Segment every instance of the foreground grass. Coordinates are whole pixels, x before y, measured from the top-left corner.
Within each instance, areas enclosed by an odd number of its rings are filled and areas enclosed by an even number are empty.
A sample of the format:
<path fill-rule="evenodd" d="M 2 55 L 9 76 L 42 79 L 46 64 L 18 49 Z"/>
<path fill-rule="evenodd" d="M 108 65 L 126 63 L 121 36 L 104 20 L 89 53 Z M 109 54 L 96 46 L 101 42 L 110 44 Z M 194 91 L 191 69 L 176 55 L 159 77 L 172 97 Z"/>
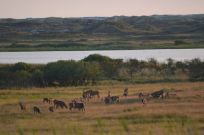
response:
<path fill-rule="evenodd" d="M 134 135 L 198 135 L 204 134 L 204 82 L 190 83 L 187 82 L 183 83 L 167 83 L 145 84 L 126 85 L 122 84 L 102 86 L 84 87 L 37 88 L 18 90 L 0 90 L 0 135 L 77 135 L 93 135 L 97 134 L 102 135 L 123 135 L 127 134 Z M 129 90 L 130 97 L 120 97 L 120 103 L 111 105 L 106 105 L 99 99 L 93 99 L 86 103 L 86 112 L 81 112 L 76 110 L 72 111 L 60 109 L 52 113 L 48 112 L 48 108 L 50 105 L 42 103 L 42 97 L 50 97 L 63 100 L 67 103 L 74 98 L 81 97 L 82 90 L 90 88 L 99 90 L 102 98 L 107 95 L 108 90 L 110 90 L 112 95 L 122 95 L 123 89 L 127 87 Z M 145 106 L 141 104 L 137 97 L 137 93 L 142 92 L 147 93 L 158 90 L 164 88 L 170 89 L 170 93 L 177 94 L 167 99 L 157 99 L 149 101 Z M 20 99 L 27 103 L 27 111 L 24 112 L 20 111 L 17 104 Z M 39 106 L 43 114 L 34 115 L 31 109 L 34 105 Z"/>

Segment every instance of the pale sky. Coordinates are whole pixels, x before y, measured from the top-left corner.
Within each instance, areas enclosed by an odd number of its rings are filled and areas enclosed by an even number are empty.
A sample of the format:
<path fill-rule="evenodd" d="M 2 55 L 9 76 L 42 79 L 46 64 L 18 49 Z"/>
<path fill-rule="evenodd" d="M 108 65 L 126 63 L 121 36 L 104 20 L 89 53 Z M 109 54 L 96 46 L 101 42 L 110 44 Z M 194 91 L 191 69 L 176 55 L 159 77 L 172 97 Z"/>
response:
<path fill-rule="evenodd" d="M 162 14 L 204 14 L 204 0 L 0 0 L 0 18 L 28 18 L 33 17 L 31 18 L 54 17 L 80 17 L 101 16 L 112 16 L 119 15 L 134 16 Z"/>

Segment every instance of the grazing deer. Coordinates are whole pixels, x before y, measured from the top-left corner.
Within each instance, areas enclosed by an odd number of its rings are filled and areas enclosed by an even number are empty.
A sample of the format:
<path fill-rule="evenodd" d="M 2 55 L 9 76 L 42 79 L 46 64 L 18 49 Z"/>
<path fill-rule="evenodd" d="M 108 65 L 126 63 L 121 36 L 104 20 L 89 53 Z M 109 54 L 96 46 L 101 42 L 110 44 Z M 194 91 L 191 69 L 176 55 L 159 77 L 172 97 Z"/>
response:
<path fill-rule="evenodd" d="M 43 98 L 43 103 L 47 103 L 51 104 L 52 102 L 51 103 L 52 99 L 53 98 Z"/>
<path fill-rule="evenodd" d="M 35 106 L 33 108 L 33 112 L 37 114 L 41 113 L 39 108 Z"/>
<path fill-rule="evenodd" d="M 52 106 L 50 106 L 49 109 L 50 112 L 54 112 L 54 107 Z"/>
<path fill-rule="evenodd" d="M 128 88 L 125 88 L 123 94 L 123 96 L 128 96 Z"/>
<path fill-rule="evenodd" d="M 89 91 L 83 91 L 82 96 L 83 98 L 88 100 L 92 98 L 93 97 L 98 96 L 96 97 L 100 98 L 100 94 L 99 91 L 95 90 L 97 91 L 91 90 L 87 90 Z"/>
<path fill-rule="evenodd" d="M 168 97 L 169 95 L 169 93 L 162 89 L 163 90 L 161 90 L 151 93 L 151 96 L 154 98 L 160 98 L 161 96 L 162 99 Z"/>
<path fill-rule="evenodd" d="M 57 110 L 59 107 L 63 109 L 64 108 L 68 108 L 66 104 L 64 103 L 66 102 L 60 101 L 55 99 L 53 102 L 54 104 L 54 106 Z"/>
<path fill-rule="evenodd" d="M 74 100 L 70 103 L 69 104 L 69 108 L 71 111 L 73 107 L 73 109 L 77 109 L 80 110 L 85 111 L 85 106 L 83 102 L 78 102 L 75 100 Z"/>
<path fill-rule="evenodd" d="M 144 106 L 147 102 L 148 101 L 144 98 L 142 98 L 141 101 Z"/>
<path fill-rule="evenodd" d="M 106 96 L 104 100 L 105 104 L 115 103 L 119 103 L 119 96 L 109 96 L 111 97 L 108 96 L 107 98 Z"/>

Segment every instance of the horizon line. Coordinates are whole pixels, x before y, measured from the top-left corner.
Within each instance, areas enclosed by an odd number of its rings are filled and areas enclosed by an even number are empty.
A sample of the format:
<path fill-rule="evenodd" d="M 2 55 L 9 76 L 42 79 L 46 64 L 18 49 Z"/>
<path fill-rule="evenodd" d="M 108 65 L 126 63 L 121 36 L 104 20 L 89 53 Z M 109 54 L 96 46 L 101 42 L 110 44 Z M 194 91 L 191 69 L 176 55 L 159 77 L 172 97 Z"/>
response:
<path fill-rule="evenodd" d="M 15 18 L 9 17 L 5 17 L 1 18 L 0 16 L 0 19 L 17 19 L 15 20 L 20 19 L 36 19 L 51 18 L 71 18 L 69 19 L 76 18 L 98 18 L 96 17 L 100 18 L 104 18 L 119 17 L 140 17 L 147 16 L 145 17 L 158 16 L 183 16 L 198 15 L 204 15 L 204 13 L 191 13 L 189 14 L 159 14 L 143 15 L 121 15 L 105 16 L 82 16 L 68 17 L 68 16 L 66 17 L 54 16 L 38 17 L 31 17 L 17 18 L 13 17 Z"/>

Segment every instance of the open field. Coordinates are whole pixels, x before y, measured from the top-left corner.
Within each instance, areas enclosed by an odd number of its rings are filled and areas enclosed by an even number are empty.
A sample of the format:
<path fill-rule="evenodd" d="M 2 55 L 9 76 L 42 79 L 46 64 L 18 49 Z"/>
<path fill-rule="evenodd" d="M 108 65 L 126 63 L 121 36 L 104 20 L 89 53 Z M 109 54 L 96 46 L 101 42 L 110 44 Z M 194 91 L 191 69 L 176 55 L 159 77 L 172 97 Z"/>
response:
<path fill-rule="evenodd" d="M 186 82 L 181 83 L 167 83 L 145 84 L 136 84 L 132 85 L 128 84 L 122 84 L 102 86 L 72 87 L 30 88 L 18 90 L 0 90 L 0 135 L 77 135 L 94 135 L 98 134 L 103 135 L 123 135 L 127 134 L 132 135 L 200 135 L 204 134 L 204 82 L 198 82 L 194 83 Z M 68 103 L 71 99 L 81 97 L 82 90 L 90 88 L 99 90 L 101 94 L 101 97 L 107 96 L 108 91 L 110 90 L 112 95 L 122 95 L 123 91 L 126 86 L 129 90 L 129 97 L 120 97 L 120 102 L 116 104 L 106 105 L 99 99 L 93 99 L 86 103 L 86 111 L 82 112 L 77 110 L 70 111 L 67 109 L 59 109 L 52 113 L 47 110 L 50 105 L 42 102 L 43 97 L 50 97 L 62 100 Z M 170 89 L 170 94 L 174 94 L 167 99 L 155 99 L 148 101 L 146 105 L 143 105 L 138 98 L 137 94 L 140 92 L 149 93 L 162 89 L 163 88 Z M 25 102 L 27 106 L 26 112 L 21 111 L 18 105 L 19 99 Z M 34 106 L 38 106 L 42 112 L 41 114 L 34 114 L 31 109 Z"/>
<path fill-rule="evenodd" d="M 191 36 L 193 35 L 165 35 L 164 37 L 161 35 L 157 35 L 155 38 L 153 35 L 153 37 L 145 35 L 141 35 L 137 37 L 136 37 L 132 35 L 117 35 L 109 34 L 107 35 L 103 34 L 97 35 L 91 34 L 93 35 L 74 34 L 76 35 L 71 35 L 64 37 L 60 37 L 48 38 L 40 37 L 32 39 L 21 38 L 13 40 L 5 41 L 1 41 L 1 38 L 0 41 L 0 52 L 9 51 L 66 51 L 99 50 L 129 50 L 152 49 L 185 49 L 200 48 L 204 48 L 204 45 L 203 36 L 200 37 L 195 39 Z M 178 44 L 174 42 L 178 41 L 182 43 Z"/>

